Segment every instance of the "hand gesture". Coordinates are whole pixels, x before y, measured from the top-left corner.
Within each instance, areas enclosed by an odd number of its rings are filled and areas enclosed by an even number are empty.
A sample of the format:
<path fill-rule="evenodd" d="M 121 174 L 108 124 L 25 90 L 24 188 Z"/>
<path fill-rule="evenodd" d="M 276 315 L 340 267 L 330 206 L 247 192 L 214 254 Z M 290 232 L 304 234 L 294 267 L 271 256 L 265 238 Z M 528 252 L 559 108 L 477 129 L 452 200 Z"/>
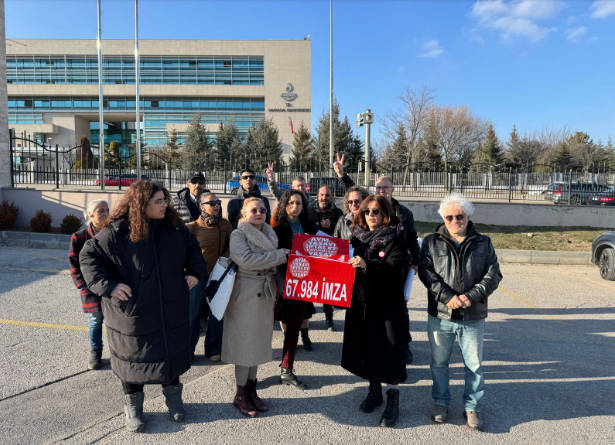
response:
<path fill-rule="evenodd" d="M 350 259 L 348 263 L 355 268 L 359 268 L 364 269 L 366 268 L 366 263 L 364 259 L 358 256 L 355 256 Z"/>
<path fill-rule="evenodd" d="M 185 278 L 187 282 L 189 289 L 192 289 L 198 283 L 198 279 L 196 277 L 189 275 L 188 274 Z"/>
<path fill-rule="evenodd" d="M 111 293 L 111 297 L 114 297 L 119 299 L 120 300 L 125 301 L 129 299 L 132 295 L 130 287 L 124 284 L 120 283 L 118 283 L 112 291 Z"/>
<path fill-rule="evenodd" d="M 274 181 L 274 167 L 275 163 L 273 162 L 269 163 L 268 161 L 268 167 L 266 170 L 266 174 L 270 183 Z"/>
<path fill-rule="evenodd" d="M 338 161 L 334 162 L 333 167 L 335 171 L 339 178 L 342 178 L 344 175 L 344 160 L 345 156 L 343 153 L 340 158 L 339 153 L 336 153 L 337 160 Z"/>
<path fill-rule="evenodd" d="M 458 309 L 462 307 L 463 307 L 463 303 L 459 297 L 460 296 L 455 296 L 447 303 L 447 307 L 451 309 L 452 310 Z"/>

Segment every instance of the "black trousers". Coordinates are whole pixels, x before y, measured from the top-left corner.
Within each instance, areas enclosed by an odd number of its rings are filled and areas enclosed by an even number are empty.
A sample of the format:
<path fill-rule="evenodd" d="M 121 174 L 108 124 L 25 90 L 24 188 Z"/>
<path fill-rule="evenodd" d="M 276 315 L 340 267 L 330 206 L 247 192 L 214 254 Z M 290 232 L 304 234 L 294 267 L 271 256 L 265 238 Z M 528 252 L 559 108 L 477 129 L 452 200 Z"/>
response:
<path fill-rule="evenodd" d="M 143 392 L 144 386 L 145 385 L 133 384 L 122 381 L 122 388 L 125 395 L 135 394 L 136 393 Z M 164 388 L 170 385 L 177 385 L 180 383 L 179 378 L 179 377 L 174 380 L 168 385 L 163 383 L 162 387 Z"/>

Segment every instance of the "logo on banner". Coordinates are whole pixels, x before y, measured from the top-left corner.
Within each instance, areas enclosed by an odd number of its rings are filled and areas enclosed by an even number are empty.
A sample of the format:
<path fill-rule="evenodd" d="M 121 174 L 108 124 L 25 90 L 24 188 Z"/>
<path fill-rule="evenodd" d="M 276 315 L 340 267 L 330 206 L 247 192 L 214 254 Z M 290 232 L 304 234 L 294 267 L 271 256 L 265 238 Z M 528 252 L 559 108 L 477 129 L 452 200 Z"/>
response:
<path fill-rule="evenodd" d="M 297 278 L 303 278 L 309 274 L 310 268 L 310 264 L 306 259 L 302 258 L 295 258 L 291 263 L 289 268 L 292 275 Z"/>
<path fill-rule="evenodd" d="M 304 248 L 307 253 L 311 256 L 322 257 L 330 257 L 337 254 L 338 250 L 338 245 L 335 243 L 330 241 L 325 237 L 312 237 L 304 243 Z"/>

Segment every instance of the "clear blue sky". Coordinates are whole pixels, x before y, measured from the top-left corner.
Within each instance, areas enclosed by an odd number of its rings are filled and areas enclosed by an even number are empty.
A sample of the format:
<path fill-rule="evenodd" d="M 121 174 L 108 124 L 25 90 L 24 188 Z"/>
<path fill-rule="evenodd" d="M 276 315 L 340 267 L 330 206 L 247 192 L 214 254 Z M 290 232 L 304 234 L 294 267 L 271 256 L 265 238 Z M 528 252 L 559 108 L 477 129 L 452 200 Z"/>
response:
<path fill-rule="evenodd" d="M 356 113 L 370 108 L 376 113 L 375 136 L 379 135 L 378 119 L 388 110 L 399 108 L 400 104 L 396 97 L 406 87 L 419 88 L 425 85 L 436 90 L 436 103 L 443 105 L 467 105 L 480 117 L 492 121 L 499 135 L 505 139 L 515 123 L 521 133 L 549 125 L 553 127 L 569 126 L 571 130 L 588 132 L 594 140 L 615 138 L 615 0 L 595 1 L 524 0 L 452 1 L 362 1 L 334 0 L 334 61 L 335 93 L 343 112 L 353 121 Z M 301 1 L 196 1 L 140 0 L 140 38 L 147 39 L 299 39 L 311 34 L 312 46 L 312 119 L 314 125 L 324 108 L 328 108 L 329 82 L 329 2 L 325 0 Z M 6 38 L 97 38 L 96 0 L 55 1 L 6 0 Z M 103 38 L 134 38 L 134 2 L 130 0 L 103 0 Z"/>

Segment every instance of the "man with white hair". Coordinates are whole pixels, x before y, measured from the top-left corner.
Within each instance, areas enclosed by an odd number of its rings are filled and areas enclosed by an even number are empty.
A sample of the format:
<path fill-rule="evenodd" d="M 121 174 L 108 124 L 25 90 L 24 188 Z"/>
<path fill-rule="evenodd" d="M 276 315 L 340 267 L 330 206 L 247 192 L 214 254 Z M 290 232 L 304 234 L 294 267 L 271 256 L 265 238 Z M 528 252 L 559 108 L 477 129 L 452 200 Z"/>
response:
<path fill-rule="evenodd" d="M 439 213 L 444 222 L 436 228 L 436 232 L 425 237 L 419 256 L 419 277 L 428 290 L 428 335 L 431 348 L 432 397 L 435 403 L 431 415 L 432 420 L 438 423 L 446 423 L 451 396 L 449 388 L 449 364 L 454 342 L 457 337 L 461 349 L 465 370 L 465 382 L 463 399 L 467 428 L 479 431 L 485 430 L 479 414 L 481 406 L 480 401 L 484 393 L 484 381 L 482 364 L 484 329 L 488 311 L 488 298 L 497 288 L 502 278 L 497 257 L 490 238 L 478 233 L 470 219 L 474 211 L 474 205 L 460 194 L 451 194 L 440 203 Z"/>

